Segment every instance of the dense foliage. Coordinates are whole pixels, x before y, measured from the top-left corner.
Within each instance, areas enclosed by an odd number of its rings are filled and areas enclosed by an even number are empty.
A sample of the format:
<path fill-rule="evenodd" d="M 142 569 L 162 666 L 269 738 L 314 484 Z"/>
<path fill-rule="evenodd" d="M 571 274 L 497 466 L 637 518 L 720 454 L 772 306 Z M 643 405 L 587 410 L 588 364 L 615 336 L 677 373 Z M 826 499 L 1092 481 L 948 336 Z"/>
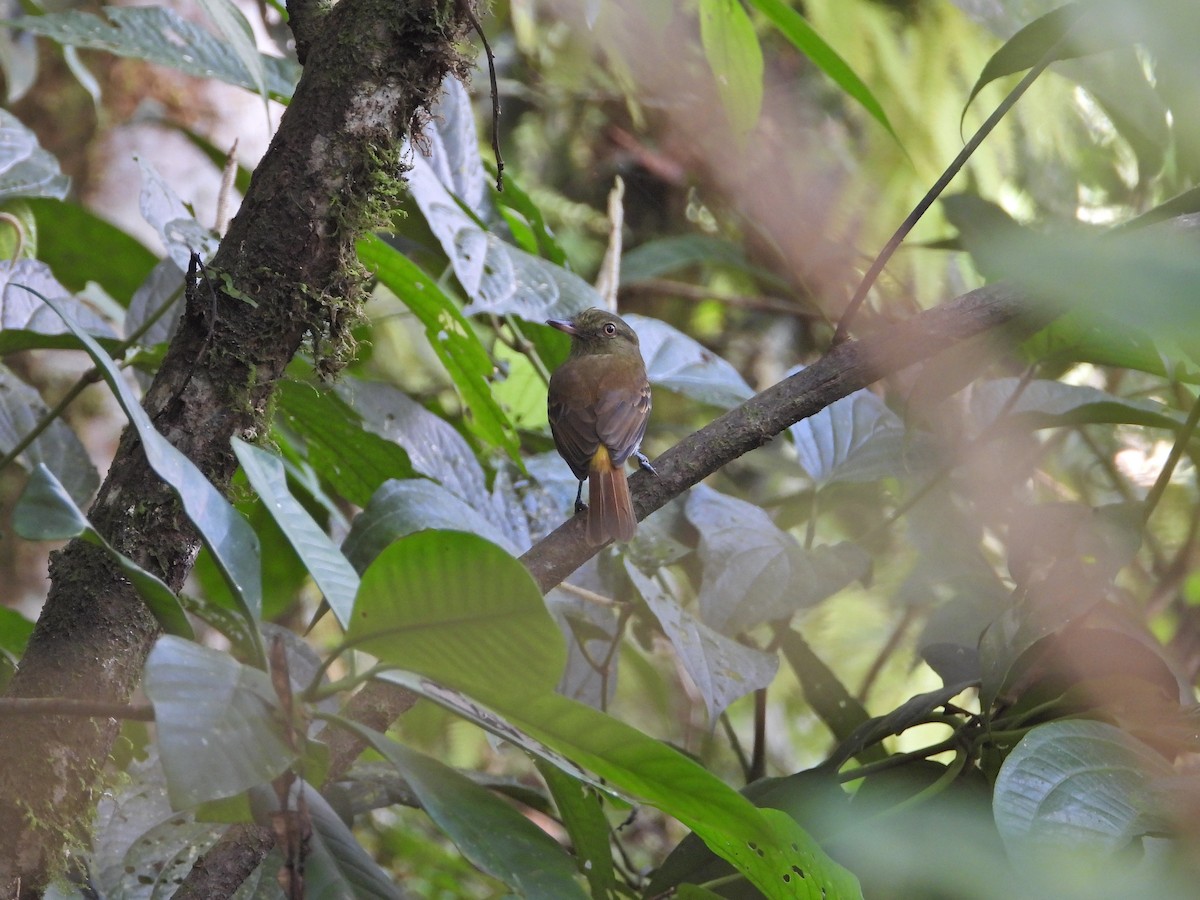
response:
<path fill-rule="evenodd" d="M 221 239 L 184 199 L 192 189 L 141 163 L 140 211 L 160 242 L 152 253 L 85 203 L 52 152 L 72 130 L 45 94 L 92 91 L 103 120 L 130 108 L 113 55 L 185 72 L 191 89 L 216 79 L 286 106 L 301 71 L 279 7 L 258 11 L 283 53 L 262 54 L 242 13 L 224 0 L 203 0 L 193 18 L 156 6 L 46 12 L 10 20 L 0 49 L 10 109 L 1 110 L 0 452 L 8 584 L 40 583 L 45 563 L 32 542 L 82 540 L 112 559 L 163 629 L 145 664 L 141 698 L 63 696 L 42 710 L 0 700 L 8 742 L 29 714 L 125 718 L 91 821 L 47 836 L 63 860 L 54 896 L 162 897 L 245 851 L 236 896 L 385 897 L 1186 897 L 1200 874 L 1193 755 L 1200 750 L 1200 581 L 1193 570 L 1200 533 L 1196 182 L 1200 169 L 1199 13 L 1188 0 L 1099 0 L 1070 4 L 855 0 L 498 4 L 479 24 L 495 52 L 502 116 L 494 120 L 485 75 L 469 89 L 453 75 L 376 195 L 346 285 L 274 391 L 268 430 L 230 445 L 240 471 L 226 497 L 140 406 L 174 332 L 200 309 L 257 300 L 210 262 Z M 548 436 L 545 383 L 568 345 L 544 320 L 614 303 L 639 336 L 655 398 L 645 451 L 666 463 L 632 478 L 637 497 L 665 490 L 631 543 L 590 554 L 570 518 L 576 483 Z M 87 518 L 106 465 L 87 433 L 115 417 L 137 432 L 118 452 L 144 454 L 204 544 L 183 590 Z M 924 343 L 903 327 L 973 289 L 977 299 L 1018 296 L 1025 315 Z M 719 418 L 777 384 L 830 400 L 777 435 Z M 0 683 L 19 668 L 37 609 L 14 595 L 0 612 Z M 159 123 L 225 164 L 202 128 L 168 111 Z M 71 404 L 96 380 L 115 403 Z M 571 561 L 569 577 L 549 576 L 551 552 Z M 250 172 L 229 167 L 231 185 L 252 193 Z M 689 458 L 668 451 L 699 431 Z"/>

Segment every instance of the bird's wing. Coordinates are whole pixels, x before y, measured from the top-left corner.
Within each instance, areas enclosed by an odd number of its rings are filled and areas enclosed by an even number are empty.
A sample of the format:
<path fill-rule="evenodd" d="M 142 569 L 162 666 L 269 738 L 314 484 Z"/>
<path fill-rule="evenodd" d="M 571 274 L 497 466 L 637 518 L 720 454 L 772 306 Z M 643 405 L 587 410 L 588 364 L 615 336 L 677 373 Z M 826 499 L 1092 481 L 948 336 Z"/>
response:
<path fill-rule="evenodd" d="M 651 404 L 650 385 L 644 382 L 637 394 L 625 389 L 603 391 L 595 408 L 597 433 L 600 441 L 609 449 L 614 465 L 621 465 L 639 448 L 646 430 Z"/>
<path fill-rule="evenodd" d="M 596 409 L 591 406 L 582 406 L 568 401 L 569 397 L 578 395 L 569 383 L 570 378 L 558 375 L 561 369 L 552 376 L 548 398 L 548 416 L 557 449 L 568 464 L 577 478 L 581 480 L 587 477 L 590 462 L 600 443 L 596 427 Z"/>

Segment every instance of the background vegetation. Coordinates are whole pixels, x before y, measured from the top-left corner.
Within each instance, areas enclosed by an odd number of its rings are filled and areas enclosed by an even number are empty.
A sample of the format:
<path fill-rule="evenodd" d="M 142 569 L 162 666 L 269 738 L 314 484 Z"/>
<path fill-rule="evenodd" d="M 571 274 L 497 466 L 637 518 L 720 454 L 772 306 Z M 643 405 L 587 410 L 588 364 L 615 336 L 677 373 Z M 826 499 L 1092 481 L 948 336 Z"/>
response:
<path fill-rule="evenodd" d="M 1093 0 L 1077 3 L 864 0 L 498 3 L 476 22 L 467 7 L 341 0 L 333 15 L 300 3 L 252 10 L 208 0 L 193 5 L 13 10 L 0 46 L 8 102 L 1 112 L 0 489 L 3 493 L 0 740 L 11 763 L 0 776 L 0 879 L 19 896 L 824 897 L 1192 896 L 1198 873 L 1194 755 L 1200 748 L 1197 440 L 1196 181 L 1200 171 L 1200 13 L 1186 0 Z M 575 484 L 548 437 L 544 385 L 568 348 L 544 319 L 614 302 L 639 333 L 655 394 L 646 447 L 660 474 L 632 478 L 643 522 L 634 543 L 592 554 L 569 518 Z M 197 161 L 167 176 L 145 154 L 131 171 L 131 133 Z M 258 134 L 291 104 L 270 154 L 230 151 L 230 130 Z M 46 605 L 46 542 L 71 540 Z M 494 52 L 501 117 L 494 119 L 487 67 L 475 23 Z M 156 472 L 144 485 L 119 480 L 138 464 Z M 468 93 L 458 52 L 479 56 Z"/>

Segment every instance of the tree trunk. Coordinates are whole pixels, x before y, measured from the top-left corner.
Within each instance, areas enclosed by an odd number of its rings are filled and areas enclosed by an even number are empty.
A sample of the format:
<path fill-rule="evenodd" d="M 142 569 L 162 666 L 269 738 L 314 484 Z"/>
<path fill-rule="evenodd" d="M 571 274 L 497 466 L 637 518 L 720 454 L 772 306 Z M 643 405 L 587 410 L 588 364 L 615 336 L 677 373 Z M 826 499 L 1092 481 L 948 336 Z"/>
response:
<path fill-rule="evenodd" d="M 270 427 L 266 417 L 276 381 L 307 335 L 321 371 L 335 371 L 351 351 L 350 329 L 358 316 L 366 277 L 355 257 L 355 240 L 383 216 L 399 182 L 401 143 L 448 73 L 464 74 L 465 65 L 454 44 L 464 31 L 466 7 L 431 0 L 342 0 L 333 7 L 291 5 L 292 23 L 306 66 L 294 98 L 208 271 L 216 299 L 204 288 L 192 299 L 144 405 L 158 428 L 220 488 L 226 488 L 236 466 L 229 438 L 255 441 Z M 0 736 L 0 897 L 36 897 L 51 878 L 63 871 L 70 848 L 86 840 L 104 763 L 118 730 L 117 721 L 55 717 L 23 721 Z M 77 541 L 53 556 L 49 596 L 9 693 L 12 697 L 61 697 L 121 702 L 130 698 L 158 629 L 155 620 L 101 551 Z M 179 590 L 194 562 L 199 541 L 172 493 L 148 466 L 137 437 L 127 430 L 89 518 L 114 546 Z M 235 297 L 219 290 L 231 283 Z"/>

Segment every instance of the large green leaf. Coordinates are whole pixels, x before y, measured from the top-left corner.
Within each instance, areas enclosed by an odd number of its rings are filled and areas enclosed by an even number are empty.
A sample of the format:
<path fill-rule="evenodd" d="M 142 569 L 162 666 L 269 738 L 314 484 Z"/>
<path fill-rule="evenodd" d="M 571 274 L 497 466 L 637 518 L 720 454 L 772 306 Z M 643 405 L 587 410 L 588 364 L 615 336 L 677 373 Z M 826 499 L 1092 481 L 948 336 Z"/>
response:
<path fill-rule="evenodd" d="M 763 94 L 763 55 L 753 25 L 739 0 L 699 0 L 701 41 L 728 119 L 736 137 L 745 137 L 757 124 L 761 110 Z"/>
<path fill-rule="evenodd" d="M 578 867 L 587 878 L 594 899 L 605 900 L 615 895 L 617 883 L 610 838 L 611 827 L 604 813 L 602 796 L 587 784 L 567 775 L 558 768 L 539 762 L 538 768 L 551 793 L 575 853 Z"/>
<path fill-rule="evenodd" d="M 489 381 L 495 367 L 490 357 L 469 323 L 454 303 L 428 275 L 401 253 L 373 235 L 358 242 L 359 259 L 414 313 L 424 326 L 431 347 L 450 375 L 462 399 L 464 420 L 473 433 L 488 444 L 503 449 L 520 465 L 519 443 L 511 424 L 492 394 Z"/>
<path fill-rule="evenodd" d="M 146 664 L 144 688 L 154 707 L 159 749 L 172 803 L 176 809 L 188 808 L 210 800 L 229 797 L 277 777 L 293 762 L 294 754 L 278 731 L 276 694 L 266 672 L 241 664 L 227 654 L 176 637 L 162 637 L 152 649 Z"/>
<path fill-rule="evenodd" d="M 1112 725 L 1098 721 L 1066 720 L 1047 723 L 1031 730 L 1007 757 L 995 782 L 994 811 L 997 828 L 1010 851 L 1024 858 L 1046 852 L 1088 850 L 1104 854 L 1122 850 L 1136 838 L 1163 828 L 1165 815 L 1156 798 L 1156 780 L 1168 780 L 1175 771 L 1159 753 Z"/>
<path fill-rule="evenodd" d="M 64 45 L 105 51 L 170 67 L 200 78 L 215 78 L 255 91 L 259 90 L 260 80 L 250 73 L 229 42 L 186 20 L 172 10 L 154 6 L 138 7 L 104 7 L 108 21 L 90 13 L 72 11 L 16 18 L 10 24 L 28 32 L 48 37 Z M 299 75 L 299 68 L 293 59 L 261 56 L 263 82 L 271 98 L 284 101 L 290 97 Z"/>
<path fill-rule="evenodd" d="M 732 365 L 677 329 L 657 319 L 635 315 L 624 317 L 637 334 L 650 382 L 696 400 L 727 408 L 737 406 L 755 393 Z"/>
<path fill-rule="evenodd" d="M 778 30 L 846 93 L 860 104 L 895 138 L 899 140 L 883 108 L 872 92 L 840 55 L 821 38 L 795 8 L 780 0 L 750 0 L 751 4 L 764 14 Z"/>
<path fill-rule="evenodd" d="M 13 511 L 13 525 L 18 534 L 29 540 L 63 540 L 78 537 L 105 550 L 133 585 L 166 632 L 190 639 L 194 634 L 178 598 L 160 579 L 117 551 L 95 530 L 61 483 L 45 465 L 39 464 L 31 475 L 26 488 Z"/>
<path fill-rule="evenodd" d="M 506 706 L 524 695 L 553 690 L 565 663 L 565 648 L 559 630 L 545 608 L 540 592 L 526 569 L 512 556 L 493 543 L 471 534 L 444 531 L 422 531 L 395 542 L 376 557 L 364 573 L 347 636 L 357 646 L 383 660 L 468 693 L 494 706 L 499 699 Z"/>
<path fill-rule="evenodd" d="M 466 858 L 483 871 L 505 883 L 520 896 L 538 900 L 569 900 L 587 897 L 576 879 L 575 865 L 556 842 L 508 803 L 453 769 L 429 757 L 409 749 L 366 727 L 346 722 L 396 767 L 418 799 L 422 808 L 454 842 Z"/>
<path fill-rule="evenodd" d="M 283 463 L 280 458 L 235 438 L 231 443 L 244 472 L 268 511 L 285 535 L 343 627 L 348 624 L 359 582 L 358 574 L 338 548 L 302 505 L 289 492 Z"/>
<path fill-rule="evenodd" d="M 769 822 L 752 805 L 701 766 L 632 727 L 552 692 L 566 658 L 561 636 L 545 609 L 535 584 L 519 562 L 475 535 L 424 531 L 401 540 L 383 552 L 364 575 L 349 633 L 351 641 L 384 661 L 419 674 L 424 694 L 437 696 L 435 682 L 466 693 L 519 729 L 606 780 L 609 784 L 661 808 L 694 829 L 718 854 L 735 863 L 769 897 L 799 896 L 781 876 L 796 866 L 811 874 L 805 884 L 817 898 L 822 885 L 834 896 L 857 896 L 853 879 L 827 859 L 816 845 L 791 822 Z"/>
<path fill-rule="evenodd" d="M 114 363 L 93 338 L 77 326 L 57 301 L 37 295 L 58 314 L 77 339 L 83 344 L 138 434 L 147 460 L 156 473 L 176 492 L 186 513 L 215 559 L 241 610 L 250 622 L 257 622 L 261 616 L 261 580 L 258 538 L 247 523 L 194 464 L 158 432 Z"/>

